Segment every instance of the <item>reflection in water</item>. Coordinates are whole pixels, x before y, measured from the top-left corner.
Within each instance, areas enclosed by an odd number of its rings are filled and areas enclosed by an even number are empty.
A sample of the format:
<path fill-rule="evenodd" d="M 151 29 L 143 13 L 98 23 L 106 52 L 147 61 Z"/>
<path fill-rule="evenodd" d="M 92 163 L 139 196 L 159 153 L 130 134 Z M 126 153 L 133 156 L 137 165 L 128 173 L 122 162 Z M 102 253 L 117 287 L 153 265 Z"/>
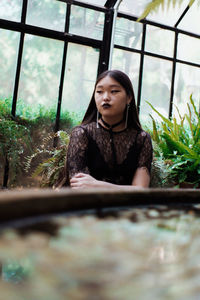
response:
<path fill-rule="evenodd" d="M 31 261 L 26 258 L 19 261 L 12 260 L 8 260 L 2 264 L 2 279 L 7 282 L 11 282 L 16 284 L 25 281 L 30 277 L 32 270 L 33 267 L 32 266 Z"/>
<path fill-rule="evenodd" d="M 93 215 L 54 217 L 48 222 L 43 222 L 25 228 L 11 229 L 5 229 L 1 231 L 0 246 L 0 259 L 2 266 L 2 280 L 0 281 L 1 299 L 21 300 L 25 299 L 32 300 L 38 299 L 42 300 L 91 299 L 113 300 L 130 299 L 150 300 L 161 299 L 179 300 L 198 299 L 200 292 L 199 283 L 199 270 L 200 224 L 198 207 L 190 207 L 180 210 L 176 208 L 171 209 L 161 206 L 157 207 L 129 209 L 123 211 L 109 210 L 98 211 L 97 216 Z"/>
<path fill-rule="evenodd" d="M 177 257 L 176 256 L 173 247 L 169 248 L 169 245 L 167 248 L 166 245 L 161 245 L 163 246 L 158 246 L 152 249 L 151 251 L 150 260 L 154 260 L 156 263 L 156 261 L 162 263 L 173 263 L 175 262 Z"/>

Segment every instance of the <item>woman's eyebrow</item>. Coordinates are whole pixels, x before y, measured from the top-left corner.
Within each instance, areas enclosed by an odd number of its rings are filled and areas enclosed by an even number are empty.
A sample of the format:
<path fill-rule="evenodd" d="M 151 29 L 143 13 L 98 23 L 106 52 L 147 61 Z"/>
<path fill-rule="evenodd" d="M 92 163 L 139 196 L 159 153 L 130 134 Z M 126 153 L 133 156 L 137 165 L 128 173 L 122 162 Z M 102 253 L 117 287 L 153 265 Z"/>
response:
<path fill-rule="evenodd" d="M 113 85 L 109 85 L 110 88 L 114 88 L 115 87 L 120 88 L 120 85 L 115 84 Z M 97 85 L 96 88 L 104 88 L 104 86 L 102 85 Z"/>

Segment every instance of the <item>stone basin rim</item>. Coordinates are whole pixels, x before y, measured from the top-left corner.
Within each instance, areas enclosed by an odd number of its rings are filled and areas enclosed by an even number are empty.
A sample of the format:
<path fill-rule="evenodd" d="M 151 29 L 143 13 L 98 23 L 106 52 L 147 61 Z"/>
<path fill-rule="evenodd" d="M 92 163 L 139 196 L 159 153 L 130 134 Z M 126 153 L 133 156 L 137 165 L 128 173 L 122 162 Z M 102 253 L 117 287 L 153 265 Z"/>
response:
<path fill-rule="evenodd" d="M 181 205 L 190 204 L 196 204 L 200 203 L 200 189 L 181 189 L 169 188 L 165 189 L 161 188 L 151 188 L 130 190 L 129 188 L 121 190 L 119 189 L 91 189 L 73 190 L 69 188 L 63 188 L 58 190 L 46 189 L 35 189 L 13 190 L 0 191 L 0 221 L 11 220 L 18 218 L 42 215 L 42 214 L 61 213 L 65 212 L 92 209 L 99 209 L 109 207 L 131 206 L 132 207 L 140 205 L 152 205 L 156 204 L 167 205 L 167 206 L 175 204 Z"/>

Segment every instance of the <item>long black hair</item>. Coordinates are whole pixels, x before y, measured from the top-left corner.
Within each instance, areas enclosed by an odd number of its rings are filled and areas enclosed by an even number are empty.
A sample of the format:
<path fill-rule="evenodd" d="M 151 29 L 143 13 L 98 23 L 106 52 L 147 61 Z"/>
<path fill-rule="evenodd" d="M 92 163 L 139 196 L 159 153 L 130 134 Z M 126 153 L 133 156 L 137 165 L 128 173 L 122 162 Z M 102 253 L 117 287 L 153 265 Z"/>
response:
<path fill-rule="evenodd" d="M 82 124 L 87 124 L 91 122 L 96 121 L 97 113 L 97 109 L 94 96 L 96 87 L 99 81 L 108 76 L 115 80 L 116 81 L 125 89 L 127 96 L 129 96 L 132 98 L 130 103 L 128 120 L 127 127 L 131 127 L 136 129 L 140 131 L 142 128 L 140 123 L 138 114 L 136 106 L 134 93 L 132 84 L 129 78 L 126 74 L 119 70 L 107 70 L 100 74 L 97 79 L 95 85 L 91 100 L 88 107 L 84 117 L 82 121 Z"/>

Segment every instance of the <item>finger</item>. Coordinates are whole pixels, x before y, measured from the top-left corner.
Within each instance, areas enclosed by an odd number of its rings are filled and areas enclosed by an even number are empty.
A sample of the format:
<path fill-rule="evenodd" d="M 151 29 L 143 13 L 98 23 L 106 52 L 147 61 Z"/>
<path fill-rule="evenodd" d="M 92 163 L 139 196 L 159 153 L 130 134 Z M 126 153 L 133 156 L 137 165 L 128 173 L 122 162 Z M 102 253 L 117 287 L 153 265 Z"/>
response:
<path fill-rule="evenodd" d="M 74 182 L 70 183 L 70 187 L 76 189 L 84 188 L 85 186 L 84 182 L 78 181 L 76 182 Z"/>
<path fill-rule="evenodd" d="M 80 189 L 80 187 L 76 186 L 71 186 L 71 189 L 76 190 L 76 189 Z"/>
<path fill-rule="evenodd" d="M 85 173 L 77 173 L 77 176 L 75 177 L 80 178 L 84 178 L 82 177 L 87 178 L 91 177 L 89 174 Z"/>
<path fill-rule="evenodd" d="M 80 178 L 85 176 L 87 174 L 81 173 L 77 173 L 71 178 Z"/>
<path fill-rule="evenodd" d="M 73 186 L 80 186 L 80 182 L 76 181 L 78 182 L 70 182 L 70 186 L 72 187 Z"/>
<path fill-rule="evenodd" d="M 72 184 L 80 183 L 84 181 L 84 178 L 83 177 L 79 177 L 77 178 L 73 177 L 70 181 L 70 184 L 74 183 Z"/>
<path fill-rule="evenodd" d="M 78 190 L 82 189 L 85 189 L 87 187 L 83 186 L 72 186 L 74 187 L 71 187 L 71 189 L 76 190 L 80 189 Z"/>
<path fill-rule="evenodd" d="M 73 187 L 79 187 L 80 185 L 80 183 L 78 182 L 70 182 L 70 186 Z"/>

